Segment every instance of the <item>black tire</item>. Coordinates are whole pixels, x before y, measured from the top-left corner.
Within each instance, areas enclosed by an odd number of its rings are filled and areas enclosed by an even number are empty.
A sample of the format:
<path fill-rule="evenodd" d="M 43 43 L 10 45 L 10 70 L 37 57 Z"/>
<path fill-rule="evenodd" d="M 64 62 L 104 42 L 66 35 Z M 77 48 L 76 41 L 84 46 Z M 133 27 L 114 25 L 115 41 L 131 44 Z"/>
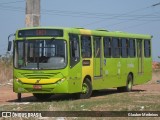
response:
<path fill-rule="evenodd" d="M 85 99 L 90 98 L 90 97 L 92 93 L 92 86 L 90 80 L 87 78 L 86 77 L 82 85 L 82 91 L 79 95 L 80 100 L 81 99 Z"/>
<path fill-rule="evenodd" d="M 128 92 L 132 91 L 133 82 L 133 78 L 131 74 L 129 74 L 127 78 L 127 82 L 125 87 L 119 87 L 116 89 L 120 92 Z"/>
<path fill-rule="evenodd" d="M 125 88 L 125 92 L 129 92 L 132 91 L 133 82 L 133 78 L 131 74 L 129 74 L 127 78 L 127 84 Z"/>
<path fill-rule="evenodd" d="M 48 99 L 53 95 L 49 94 L 37 93 L 33 93 L 33 96 L 37 98 L 39 100 L 46 100 Z"/>
<path fill-rule="evenodd" d="M 17 100 L 20 101 L 21 101 L 21 93 L 17 93 Z"/>

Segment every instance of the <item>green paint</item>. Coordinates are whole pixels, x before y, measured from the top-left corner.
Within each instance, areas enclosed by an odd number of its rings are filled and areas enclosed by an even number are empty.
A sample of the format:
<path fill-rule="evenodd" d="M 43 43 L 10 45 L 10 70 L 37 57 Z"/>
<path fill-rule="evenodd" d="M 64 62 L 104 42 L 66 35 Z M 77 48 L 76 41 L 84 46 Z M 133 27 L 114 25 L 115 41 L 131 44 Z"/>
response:
<path fill-rule="evenodd" d="M 96 52 L 94 48 L 95 46 L 93 37 L 91 37 L 92 45 L 92 58 L 88 59 L 93 62 L 93 70 L 92 74 L 87 73 L 87 69 L 85 72 L 91 79 L 93 90 L 105 89 L 106 88 L 126 86 L 126 84 L 128 73 L 133 75 L 133 85 L 139 84 L 143 84 L 151 79 L 152 70 L 151 66 L 152 58 L 145 58 L 143 53 L 139 58 L 138 55 L 139 49 L 142 48 L 141 52 L 144 53 L 144 39 L 151 40 L 152 36 L 148 35 L 135 34 L 120 32 L 115 32 L 99 31 L 93 30 L 90 35 L 87 31 L 85 35 L 96 36 L 100 37 L 100 57 L 94 57 L 97 51 Z M 68 34 L 70 33 L 74 34 L 78 34 L 80 39 L 81 32 L 85 33 L 85 29 L 81 29 L 71 28 L 66 28 L 46 27 L 37 27 L 33 28 L 25 28 L 20 30 L 41 29 L 63 29 L 63 37 L 54 37 L 55 40 L 65 40 L 66 42 L 67 66 L 61 69 L 51 70 L 36 69 L 32 70 L 22 69 L 18 69 L 14 67 L 14 81 L 13 79 L 14 92 L 19 93 L 28 93 L 26 92 L 35 93 L 75 93 L 79 92 L 86 93 L 88 88 L 83 82 L 85 76 L 81 73 L 83 73 L 82 68 L 87 68 L 87 66 L 82 66 L 82 62 L 84 58 L 80 57 L 80 61 L 72 67 L 70 67 L 70 45 L 69 38 Z M 136 57 L 131 59 L 130 57 L 126 58 L 118 57 L 120 58 L 112 58 L 114 57 L 106 58 L 104 56 L 104 52 L 103 37 L 110 37 L 124 38 L 133 38 L 136 40 L 141 39 L 141 46 L 139 41 L 135 41 Z M 49 79 L 51 80 L 56 78 L 60 79 L 55 82 L 51 83 L 47 83 L 41 84 L 42 89 L 38 90 L 33 90 L 33 85 L 35 85 L 38 83 L 29 83 L 29 81 L 33 80 L 38 80 Z M 34 37 L 18 38 L 18 30 L 16 33 L 16 37 L 14 42 L 18 40 L 24 41 L 25 40 L 31 41 L 32 40 L 49 40 L 53 39 L 53 36 L 45 36 Z M 19 65 L 24 65 L 23 60 L 18 60 Z M 25 83 L 21 82 L 21 79 L 26 79 Z M 79 47 L 81 47 L 81 42 L 79 39 Z M 82 51 L 80 48 L 80 53 Z M 128 85 L 131 87 L 131 84 Z M 27 64 L 29 63 L 24 63 Z M 28 80 L 28 84 L 27 83 Z"/>

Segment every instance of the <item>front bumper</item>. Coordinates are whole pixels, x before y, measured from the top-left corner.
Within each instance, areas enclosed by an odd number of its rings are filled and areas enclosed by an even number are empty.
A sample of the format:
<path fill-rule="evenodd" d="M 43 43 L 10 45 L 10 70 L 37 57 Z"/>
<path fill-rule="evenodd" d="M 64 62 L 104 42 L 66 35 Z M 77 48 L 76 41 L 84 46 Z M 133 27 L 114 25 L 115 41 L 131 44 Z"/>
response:
<path fill-rule="evenodd" d="M 56 83 L 44 84 L 38 85 L 40 84 L 35 85 L 37 84 L 32 84 L 22 83 L 21 81 L 14 79 L 13 80 L 13 91 L 17 93 L 54 93 L 52 94 L 57 93 L 68 93 L 68 82 L 65 78 L 65 80 L 60 80 L 57 82 Z M 37 86 L 39 87 L 34 87 Z"/>

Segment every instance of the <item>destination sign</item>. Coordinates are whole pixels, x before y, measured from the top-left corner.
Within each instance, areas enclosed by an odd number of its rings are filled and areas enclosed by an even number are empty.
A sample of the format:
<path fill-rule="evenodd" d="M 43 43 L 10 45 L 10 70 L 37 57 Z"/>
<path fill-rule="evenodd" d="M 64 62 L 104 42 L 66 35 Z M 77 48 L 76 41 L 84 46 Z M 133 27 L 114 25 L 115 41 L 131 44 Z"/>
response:
<path fill-rule="evenodd" d="M 19 30 L 18 33 L 18 37 L 40 37 L 44 36 L 44 37 L 48 36 L 53 37 L 63 37 L 63 30 L 59 29 L 32 29 L 28 30 Z"/>

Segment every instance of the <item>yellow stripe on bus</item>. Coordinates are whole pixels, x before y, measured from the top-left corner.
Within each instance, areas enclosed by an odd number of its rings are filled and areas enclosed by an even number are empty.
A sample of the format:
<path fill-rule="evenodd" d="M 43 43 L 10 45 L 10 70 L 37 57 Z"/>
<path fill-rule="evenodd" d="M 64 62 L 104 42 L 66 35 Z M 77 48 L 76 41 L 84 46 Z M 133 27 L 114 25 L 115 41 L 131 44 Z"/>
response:
<path fill-rule="evenodd" d="M 19 78 L 19 79 L 22 83 L 33 84 L 45 84 L 54 83 L 62 79 L 63 78 L 59 78 L 45 79 L 31 79 L 23 78 Z"/>

